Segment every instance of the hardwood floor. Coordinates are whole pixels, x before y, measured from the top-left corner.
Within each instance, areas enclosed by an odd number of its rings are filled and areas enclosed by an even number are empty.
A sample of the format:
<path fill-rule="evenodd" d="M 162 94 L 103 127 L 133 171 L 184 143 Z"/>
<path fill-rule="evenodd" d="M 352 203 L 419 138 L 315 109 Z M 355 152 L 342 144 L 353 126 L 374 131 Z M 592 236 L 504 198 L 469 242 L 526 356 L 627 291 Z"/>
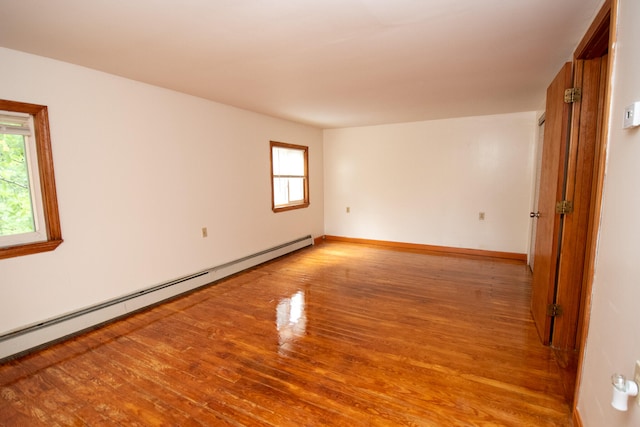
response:
<path fill-rule="evenodd" d="M 294 253 L 191 294 L 0 366 L 0 426 L 72 425 L 273 426 L 571 426 L 568 406 L 563 399 L 559 373 L 551 351 L 539 344 L 529 310 L 531 276 L 523 263 L 448 257 L 346 243 L 326 243 Z"/>

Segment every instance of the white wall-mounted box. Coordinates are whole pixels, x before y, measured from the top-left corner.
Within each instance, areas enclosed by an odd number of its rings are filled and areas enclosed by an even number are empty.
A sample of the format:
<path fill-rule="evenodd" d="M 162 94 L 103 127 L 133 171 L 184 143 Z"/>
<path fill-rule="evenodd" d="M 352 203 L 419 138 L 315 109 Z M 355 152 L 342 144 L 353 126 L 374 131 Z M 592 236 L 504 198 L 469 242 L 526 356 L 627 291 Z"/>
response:
<path fill-rule="evenodd" d="M 624 111 L 624 117 L 623 128 L 629 128 L 634 127 L 640 125 L 640 102 L 634 102 L 634 103 L 626 107 Z"/>

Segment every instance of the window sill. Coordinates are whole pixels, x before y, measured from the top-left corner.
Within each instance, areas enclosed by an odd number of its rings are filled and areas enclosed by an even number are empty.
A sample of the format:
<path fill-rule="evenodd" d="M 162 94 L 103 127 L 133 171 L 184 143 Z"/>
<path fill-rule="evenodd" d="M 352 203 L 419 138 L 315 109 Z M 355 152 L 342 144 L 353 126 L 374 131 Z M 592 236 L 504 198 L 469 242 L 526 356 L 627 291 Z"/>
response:
<path fill-rule="evenodd" d="M 272 208 L 273 212 L 277 213 L 278 212 L 287 211 L 296 209 L 307 208 L 309 205 L 308 201 L 307 203 L 304 203 L 293 205 L 280 206 Z"/>
<path fill-rule="evenodd" d="M 33 254 L 51 251 L 55 250 L 63 241 L 62 239 L 61 239 L 25 244 L 2 248 L 0 248 L 0 259 L 3 259 Z"/>

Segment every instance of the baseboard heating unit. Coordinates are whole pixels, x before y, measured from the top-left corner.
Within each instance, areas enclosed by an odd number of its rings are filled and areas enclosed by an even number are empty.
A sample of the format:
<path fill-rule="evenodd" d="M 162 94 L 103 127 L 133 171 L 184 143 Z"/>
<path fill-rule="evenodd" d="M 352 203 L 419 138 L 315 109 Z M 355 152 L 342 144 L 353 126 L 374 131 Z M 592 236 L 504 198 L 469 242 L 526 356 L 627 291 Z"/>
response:
<path fill-rule="evenodd" d="M 313 239 L 310 235 L 259 252 L 248 256 L 161 284 L 147 288 L 82 309 L 11 331 L 0 335 L 0 362 L 15 357 L 105 323 L 130 314 L 139 310 L 204 286 L 209 285 L 232 275 L 300 249 L 313 245 Z"/>

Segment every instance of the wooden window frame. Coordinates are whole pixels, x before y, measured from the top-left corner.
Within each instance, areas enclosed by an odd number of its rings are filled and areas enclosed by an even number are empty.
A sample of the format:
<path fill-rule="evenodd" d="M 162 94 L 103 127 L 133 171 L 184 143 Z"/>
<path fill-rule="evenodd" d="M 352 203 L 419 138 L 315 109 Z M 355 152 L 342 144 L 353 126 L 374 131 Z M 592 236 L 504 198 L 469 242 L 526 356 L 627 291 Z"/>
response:
<path fill-rule="evenodd" d="M 42 203 L 47 233 L 47 239 L 43 241 L 0 247 L 0 259 L 22 256 L 55 250 L 63 241 L 61 231 L 54 171 L 49 127 L 48 110 L 47 106 L 4 100 L 0 100 L 0 110 L 30 114 L 33 118 L 34 130 L 36 142 L 36 153 L 38 165 L 38 176 L 41 188 Z"/>
<path fill-rule="evenodd" d="M 305 146 L 280 142 L 274 141 L 270 141 L 270 159 L 271 181 L 271 199 L 273 212 L 280 212 L 309 207 L 310 202 L 309 201 L 309 178 L 308 157 L 309 147 Z M 293 149 L 303 151 L 304 161 L 304 186 L 303 184 L 304 197 L 302 202 L 287 204 L 289 205 L 275 205 L 274 182 L 275 177 L 273 167 L 273 148 L 275 147 Z"/>

